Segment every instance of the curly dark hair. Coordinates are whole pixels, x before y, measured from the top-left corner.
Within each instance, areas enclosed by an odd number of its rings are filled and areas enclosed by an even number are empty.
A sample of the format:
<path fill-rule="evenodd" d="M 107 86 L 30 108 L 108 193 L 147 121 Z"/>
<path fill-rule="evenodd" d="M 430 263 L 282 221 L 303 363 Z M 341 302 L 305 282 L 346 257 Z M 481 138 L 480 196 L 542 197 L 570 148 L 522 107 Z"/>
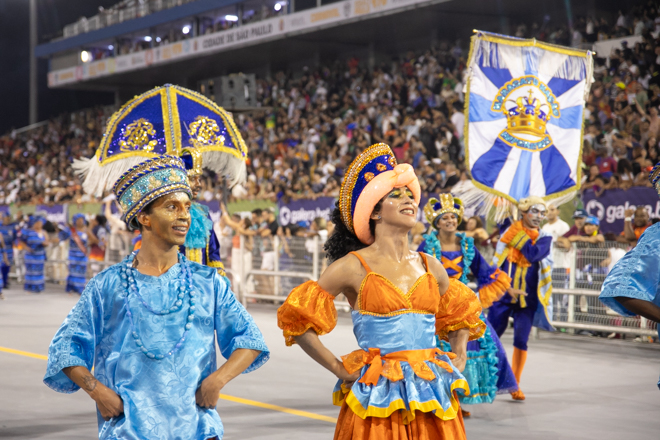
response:
<path fill-rule="evenodd" d="M 368 247 L 360 241 L 355 234 L 350 232 L 341 219 L 341 215 L 337 202 L 334 209 L 331 214 L 330 219 L 335 225 L 334 231 L 324 244 L 324 249 L 329 262 L 331 263 L 347 255 L 348 253 Z M 376 224 L 374 220 L 370 219 L 369 226 L 371 234 L 375 236 L 375 228 Z M 374 207 L 374 211 L 379 212 L 382 207 L 382 198 Z"/>

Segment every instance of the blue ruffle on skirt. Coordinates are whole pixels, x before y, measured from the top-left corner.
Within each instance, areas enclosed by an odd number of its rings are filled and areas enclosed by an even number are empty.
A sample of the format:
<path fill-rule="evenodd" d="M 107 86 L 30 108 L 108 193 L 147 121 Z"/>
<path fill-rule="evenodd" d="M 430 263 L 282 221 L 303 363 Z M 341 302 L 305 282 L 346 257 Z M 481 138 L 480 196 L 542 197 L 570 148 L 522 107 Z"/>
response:
<path fill-rule="evenodd" d="M 492 403 L 497 394 L 511 393 L 519 388 L 507 359 L 506 353 L 497 335 L 483 314 L 479 317 L 487 324 L 487 329 L 483 336 L 477 340 L 468 342 L 467 349 L 468 359 L 463 373 L 468 383 L 471 392 L 469 396 L 465 396 L 458 390 L 460 404 L 469 404 Z M 450 345 L 444 341 L 439 341 L 441 350 L 446 351 L 451 351 Z"/>

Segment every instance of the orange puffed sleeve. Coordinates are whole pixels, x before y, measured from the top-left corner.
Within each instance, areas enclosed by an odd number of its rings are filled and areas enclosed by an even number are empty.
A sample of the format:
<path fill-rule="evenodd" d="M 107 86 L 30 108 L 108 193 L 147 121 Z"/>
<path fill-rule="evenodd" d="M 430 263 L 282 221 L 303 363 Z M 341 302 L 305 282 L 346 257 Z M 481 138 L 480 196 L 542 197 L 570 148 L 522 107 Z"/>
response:
<path fill-rule="evenodd" d="M 301 335 L 311 328 L 319 335 L 326 334 L 333 330 L 337 322 L 337 313 L 334 304 L 334 297 L 324 290 L 314 281 L 308 281 L 292 290 L 287 299 L 277 311 L 278 325 L 283 331 L 286 345 L 290 346 L 295 343 L 294 336 Z"/>
<path fill-rule="evenodd" d="M 436 315 L 436 333 L 440 339 L 447 339 L 447 333 L 464 328 L 470 329 L 470 340 L 478 339 L 484 334 L 486 327 L 485 323 L 479 319 L 482 309 L 476 294 L 469 288 L 458 280 L 453 279 L 449 279 L 449 286 L 447 290 L 440 300 L 439 311 Z"/>
<path fill-rule="evenodd" d="M 490 277 L 493 281 L 489 284 L 484 286 L 479 289 L 479 298 L 483 309 L 489 308 L 492 304 L 494 302 L 500 299 L 507 291 L 511 285 L 511 278 L 504 272 L 500 269 L 497 269 Z"/>

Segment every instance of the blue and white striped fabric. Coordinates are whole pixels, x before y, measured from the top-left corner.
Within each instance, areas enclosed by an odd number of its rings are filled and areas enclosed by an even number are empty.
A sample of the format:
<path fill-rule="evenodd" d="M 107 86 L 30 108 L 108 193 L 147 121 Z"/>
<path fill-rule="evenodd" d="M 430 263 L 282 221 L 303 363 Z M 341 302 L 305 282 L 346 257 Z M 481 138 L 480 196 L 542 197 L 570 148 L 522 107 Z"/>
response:
<path fill-rule="evenodd" d="M 523 198 L 532 195 L 550 199 L 571 194 L 580 188 L 583 110 L 592 78 L 592 53 L 540 43 L 534 40 L 525 40 L 479 32 L 473 38 L 469 64 L 466 113 L 466 157 L 475 187 L 514 203 Z"/>
<path fill-rule="evenodd" d="M 46 254 L 44 245 L 46 238 L 44 231 L 39 232 L 29 229 L 21 232 L 20 238 L 27 246 L 24 258 L 26 272 L 24 290 L 34 292 L 39 292 L 43 291 L 45 287 L 44 266 L 46 259 Z"/>
<path fill-rule="evenodd" d="M 69 273 L 67 277 L 66 292 L 75 292 L 81 295 L 87 282 L 86 278 L 88 258 L 87 253 L 83 252 L 72 237 L 74 231 L 78 236 L 83 246 L 87 249 L 88 239 L 87 233 L 79 231 L 73 230 L 67 227 L 59 233 L 60 240 L 69 240 Z"/>

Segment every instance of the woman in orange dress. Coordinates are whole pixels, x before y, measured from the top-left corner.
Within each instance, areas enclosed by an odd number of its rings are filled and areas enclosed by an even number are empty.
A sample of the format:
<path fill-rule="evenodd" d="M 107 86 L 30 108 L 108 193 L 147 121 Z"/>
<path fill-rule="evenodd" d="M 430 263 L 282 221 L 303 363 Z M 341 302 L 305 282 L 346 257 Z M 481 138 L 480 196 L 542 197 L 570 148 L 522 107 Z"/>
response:
<path fill-rule="evenodd" d="M 486 326 L 479 318 L 481 307 L 475 294 L 459 281 L 449 279 L 443 266 L 434 257 L 408 250 L 408 234 L 416 222 L 420 192 L 419 183 L 410 164 L 398 165 L 390 148 L 384 144 L 375 144 L 361 153 L 348 168 L 342 185 L 337 209 L 333 212 L 334 232 L 325 245 L 331 263 L 317 282 L 309 281 L 295 288 L 278 311 L 278 324 L 283 330 L 287 345 L 298 344 L 311 357 L 339 378 L 332 400 L 341 407 L 335 434 L 335 440 L 405 440 L 465 439 L 465 431 L 455 390 L 469 394 L 469 387 L 460 371 L 465 367 L 467 341 L 481 337 Z M 344 294 L 351 305 L 355 335 L 361 348 L 339 359 L 321 343 L 318 336 L 329 332 L 336 326 L 337 316 L 333 301 L 340 292 Z M 435 335 L 450 342 L 455 353 L 444 353 L 435 346 Z"/>

